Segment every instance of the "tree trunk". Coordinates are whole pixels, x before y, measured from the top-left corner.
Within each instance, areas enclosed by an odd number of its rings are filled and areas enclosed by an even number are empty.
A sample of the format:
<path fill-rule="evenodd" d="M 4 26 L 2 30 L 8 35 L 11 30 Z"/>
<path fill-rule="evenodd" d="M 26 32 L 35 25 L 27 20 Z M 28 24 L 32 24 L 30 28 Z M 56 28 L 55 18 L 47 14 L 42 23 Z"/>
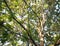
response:
<path fill-rule="evenodd" d="M 44 46 L 44 37 L 41 31 L 38 31 L 40 40 L 40 46 Z"/>
<path fill-rule="evenodd" d="M 38 32 L 40 40 L 40 46 L 44 46 L 44 36 L 43 32 L 44 28 L 43 30 L 46 19 L 46 15 L 42 14 L 42 20 L 40 19 L 38 23 Z"/>

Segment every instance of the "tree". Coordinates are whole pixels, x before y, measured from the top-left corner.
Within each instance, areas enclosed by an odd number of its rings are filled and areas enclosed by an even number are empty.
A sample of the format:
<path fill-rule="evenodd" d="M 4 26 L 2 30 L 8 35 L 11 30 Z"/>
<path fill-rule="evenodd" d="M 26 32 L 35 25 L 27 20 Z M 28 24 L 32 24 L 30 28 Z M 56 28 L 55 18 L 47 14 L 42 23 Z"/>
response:
<path fill-rule="evenodd" d="M 27 45 L 31 43 L 31 45 L 40 46 L 44 46 L 44 44 L 47 46 L 48 44 L 48 46 L 52 44 L 56 45 L 60 38 L 60 33 L 59 35 L 60 31 L 59 33 L 60 29 L 60 17 L 59 19 L 60 15 L 60 11 L 59 10 L 60 6 L 59 8 L 60 2 L 59 0 L 0 0 L 0 14 L 1 12 L 0 17 L 0 28 L 1 26 L 0 31 L 1 29 L 0 33 L 1 32 L 0 36 L 1 34 L 0 38 L 3 46 L 6 42 L 10 42 L 12 44 L 10 45 L 17 46 L 18 46 L 18 41 L 20 40 L 24 42 L 22 43 L 27 43 Z"/>

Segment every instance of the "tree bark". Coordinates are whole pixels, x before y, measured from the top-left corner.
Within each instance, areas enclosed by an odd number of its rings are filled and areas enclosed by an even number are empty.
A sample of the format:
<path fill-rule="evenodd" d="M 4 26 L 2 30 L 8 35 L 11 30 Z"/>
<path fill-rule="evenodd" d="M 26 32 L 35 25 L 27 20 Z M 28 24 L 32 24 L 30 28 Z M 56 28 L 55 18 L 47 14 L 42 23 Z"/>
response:
<path fill-rule="evenodd" d="M 39 29 L 38 32 L 40 40 L 40 46 L 44 46 L 44 37 L 41 31 Z"/>
<path fill-rule="evenodd" d="M 43 30 L 46 19 L 46 15 L 44 14 L 42 14 L 42 20 L 40 19 L 38 23 L 38 32 L 40 40 L 40 46 L 44 46 L 44 36 L 43 32 L 44 28 Z"/>

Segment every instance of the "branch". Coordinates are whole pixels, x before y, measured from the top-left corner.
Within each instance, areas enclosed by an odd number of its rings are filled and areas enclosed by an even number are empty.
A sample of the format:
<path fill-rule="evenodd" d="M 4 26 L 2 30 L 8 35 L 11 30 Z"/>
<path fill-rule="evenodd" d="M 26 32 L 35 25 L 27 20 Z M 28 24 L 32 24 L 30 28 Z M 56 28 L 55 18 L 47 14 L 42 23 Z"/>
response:
<path fill-rule="evenodd" d="M 4 25 L 1 25 L 6 29 L 8 29 L 6 30 L 13 34 L 16 32 L 11 31 L 9 28 Z"/>
<path fill-rule="evenodd" d="M 35 46 L 37 46 L 37 45 L 33 39 L 32 38 L 27 29 L 19 22 L 13 17 L 12 17 L 23 29 L 26 30 L 27 33 L 30 39 Z M 6 1 L 7 0 L 3 0 L 3 1 L 6 5 L 6 6 L 9 10 L 11 15 L 13 16 L 14 15 L 12 11 L 8 5 Z"/>
<path fill-rule="evenodd" d="M 19 34 L 21 33 L 17 33 L 12 31 L 7 27 L 3 25 L 2 26 L 6 29 L 8 30 L 6 31 L 10 31 L 11 34 L 15 34 L 21 36 L 26 39 L 29 40 L 29 38 L 25 37 L 26 36 Z"/>
<path fill-rule="evenodd" d="M 31 8 L 32 11 L 36 16 L 40 21 L 40 18 L 34 10 L 27 4 L 26 0 L 23 0 L 24 3 L 30 8 Z"/>

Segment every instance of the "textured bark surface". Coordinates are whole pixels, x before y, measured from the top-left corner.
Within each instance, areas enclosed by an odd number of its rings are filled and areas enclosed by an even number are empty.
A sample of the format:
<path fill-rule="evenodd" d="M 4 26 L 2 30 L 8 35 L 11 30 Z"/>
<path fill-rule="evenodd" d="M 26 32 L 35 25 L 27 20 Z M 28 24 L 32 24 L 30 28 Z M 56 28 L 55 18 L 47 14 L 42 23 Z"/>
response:
<path fill-rule="evenodd" d="M 40 40 L 40 46 L 44 46 L 44 36 L 43 31 L 43 27 L 45 23 L 45 17 L 46 16 L 42 15 L 42 20 L 38 22 L 38 29 L 37 27 L 38 31 L 38 32 Z"/>

